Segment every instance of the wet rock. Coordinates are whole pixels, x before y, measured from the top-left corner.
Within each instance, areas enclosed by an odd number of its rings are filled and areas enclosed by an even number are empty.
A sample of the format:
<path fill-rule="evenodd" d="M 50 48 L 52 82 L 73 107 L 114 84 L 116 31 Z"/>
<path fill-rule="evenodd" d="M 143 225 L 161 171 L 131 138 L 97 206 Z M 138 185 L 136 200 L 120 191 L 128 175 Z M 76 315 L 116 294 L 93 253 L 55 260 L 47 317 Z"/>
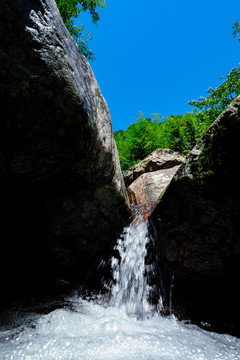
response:
<path fill-rule="evenodd" d="M 240 297 L 237 285 L 240 274 L 240 198 L 239 181 L 236 171 L 236 167 L 239 162 L 239 151 L 238 146 L 240 134 L 240 95 L 232 103 L 216 120 L 203 136 L 178 171 L 158 203 L 151 217 L 156 239 L 156 249 L 160 274 L 160 285 L 166 308 L 171 303 L 176 311 L 183 312 L 183 317 L 199 322 L 204 321 L 215 325 L 215 329 L 240 335 Z"/>
<path fill-rule="evenodd" d="M 117 151 L 113 136 L 109 111 L 90 66 L 65 28 L 54 0 L 13 0 L 8 2 L 0 0 L 0 34 L 1 38 L 0 59 L 0 95 L 1 101 L 0 164 L 1 228 L 1 267 L 1 292 L 11 296 L 34 289 L 39 289 L 57 278 L 76 279 L 83 282 L 89 272 L 96 269 L 96 265 L 103 254 L 109 251 L 112 241 L 121 229 L 124 222 L 128 217 L 127 195 L 121 173 Z"/>

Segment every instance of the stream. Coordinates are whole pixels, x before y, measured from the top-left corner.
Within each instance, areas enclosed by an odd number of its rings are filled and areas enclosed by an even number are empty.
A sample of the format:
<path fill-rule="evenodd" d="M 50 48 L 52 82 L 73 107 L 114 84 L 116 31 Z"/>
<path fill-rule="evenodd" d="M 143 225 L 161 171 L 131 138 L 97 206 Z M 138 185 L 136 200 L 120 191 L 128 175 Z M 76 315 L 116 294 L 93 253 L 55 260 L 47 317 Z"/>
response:
<path fill-rule="evenodd" d="M 57 309 L 47 314 L 41 314 L 31 311 L 12 310 L 5 314 L 7 319 L 0 328 L 0 360 L 143 360 L 240 360 L 240 339 L 229 335 L 209 332 L 189 323 L 178 321 L 174 316 L 164 317 L 160 315 L 161 302 L 153 307 L 148 300 L 148 296 L 151 289 L 147 283 L 146 276 L 147 270 L 145 266 L 146 246 L 149 240 L 148 229 L 148 222 L 141 218 L 136 218 L 129 227 L 125 228 L 115 247 L 120 257 L 111 259 L 112 266 L 113 280 L 108 297 L 92 299 L 84 299 L 76 294 L 70 298 L 66 299 L 68 306 Z"/>

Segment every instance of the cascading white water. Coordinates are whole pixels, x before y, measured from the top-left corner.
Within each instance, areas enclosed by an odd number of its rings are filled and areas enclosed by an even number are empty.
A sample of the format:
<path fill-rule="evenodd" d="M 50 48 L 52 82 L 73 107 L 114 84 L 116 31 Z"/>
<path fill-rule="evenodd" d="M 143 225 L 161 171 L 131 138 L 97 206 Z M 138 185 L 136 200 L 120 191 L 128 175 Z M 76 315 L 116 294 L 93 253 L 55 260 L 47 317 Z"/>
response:
<path fill-rule="evenodd" d="M 196 326 L 178 321 L 172 316 L 165 318 L 156 313 L 151 316 L 144 316 L 152 310 L 148 302 L 148 294 L 149 290 L 145 275 L 145 265 L 146 247 L 148 240 L 147 223 L 139 220 L 125 229 L 116 246 L 120 256 L 119 260 L 113 258 L 112 263 L 114 282 L 111 299 L 108 305 L 100 305 L 91 300 L 84 300 L 77 296 L 67 300 L 72 303 L 72 309 L 66 308 L 58 309 L 45 315 L 22 311 L 10 311 L 5 315 L 5 320 L 0 327 L 0 360 L 240 360 L 240 339 L 232 336 L 205 331 Z"/>
<path fill-rule="evenodd" d="M 145 258 L 147 253 L 146 246 L 149 240 L 148 233 L 148 225 L 146 220 L 145 223 L 140 215 L 137 220 L 133 222 L 129 227 L 125 228 L 123 233 L 118 242 L 116 249 L 119 253 L 120 257 L 120 261 L 114 257 L 112 259 L 112 266 L 114 283 L 111 290 L 112 294 L 110 304 L 117 307 L 123 307 L 128 315 L 134 315 L 140 318 L 144 318 L 147 313 L 151 310 L 148 301 L 149 288 L 147 284 L 147 280 L 145 274 Z"/>

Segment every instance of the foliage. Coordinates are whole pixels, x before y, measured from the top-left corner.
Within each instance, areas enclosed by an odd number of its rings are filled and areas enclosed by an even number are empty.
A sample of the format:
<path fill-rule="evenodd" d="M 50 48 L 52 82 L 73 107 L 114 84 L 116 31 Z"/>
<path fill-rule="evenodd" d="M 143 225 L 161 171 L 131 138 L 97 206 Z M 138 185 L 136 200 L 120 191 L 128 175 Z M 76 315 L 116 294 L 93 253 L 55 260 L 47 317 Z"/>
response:
<path fill-rule="evenodd" d="M 167 148 L 184 153 L 187 153 L 195 144 L 201 135 L 203 127 L 197 111 L 192 111 L 191 113 L 187 113 L 184 115 L 172 115 L 168 117 L 162 117 L 156 113 L 152 116 L 144 117 L 144 113 L 140 113 L 133 124 L 125 131 L 120 130 L 114 134 L 119 153 L 121 166 L 123 173 L 126 173 L 128 169 L 158 148 Z"/>
<path fill-rule="evenodd" d="M 185 154 L 189 152 L 207 129 L 218 116 L 232 101 L 236 96 L 240 94 L 240 64 L 236 67 L 227 75 L 220 78 L 225 80 L 215 89 L 209 88 L 207 98 L 202 97 L 198 100 L 193 100 L 188 103 L 196 107 L 192 112 L 188 112 L 184 115 L 180 114 L 167 117 L 161 117 L 157 114 L 146 117 L 140 112 L 139 115 L 126 131 L 119 131 L 115 133 L 115 138 L 119 153 L 121 166 L 124 173 L 131 167 L 152 152 L 158 148 L 168 148 L 174 151 L 178 151 Z"/>
<path fill-rule="evenodd" d="M 235 37 L 239 36 L 238 39 L 239 43 L 240 41 L 240 26 L 238 22 L 238 20 L 236 20 L 232 27 L 233 31 L 233 36 Z"/>
<path fill-rule="evenodd" d="M 220 78 L 225 80 L 215 89 L 211 87 L 208 90 L 208 95 L 206 98 L 202 97 L 197 100 L 192 100 L 188 103 L 196 108 L 191 112 L 187 112 L 185 115 L 172 115 L 168 117 L 161 117 L 157 114 L 146 117 L 140 112 L 134 123 L 125 131 L 120 130 L 114 134 L 119 153 L 121 166 L 124 173 L 136 163 L 158 148 L 167 148 L 184 153 L 188 153 L 211 124 L 232 101 L 236 96 L 240 94 L 240 65 L 237 66 L 233 68 L 229 74 Z M 233 29 L 233 36 L 238 38 L 240 42 L 240 26 L 237 20 L 232 27 Z M 208 157 L 204 156 L 201 160 L 202 166 L 207 164 Z"/>
<path fill-rule="evenodd" d="M 217 118 L 220 114 L 233 100 L 236 96 L 240 94 L 240 65 L 233 68 L 229 74 L 220 78 L 221 79 L 227 78 L 214 90 L 211 86 L 208 90 L 208 94 L 209 94 L 206 98 L 202 97 L 197 100 L 193 100 L 189 102 L 189 105 L 192 105 L 200 109 L 205 122 L 209 125 Z"/>
<path fill-rule="evenodd" d="M 92 21 L 95 25 L 99 20 L 99 14 L 96 6 L 106 7 L 105 0 L 55 0 L 65 25 L 74 39 L 77 43 L 80 49 L 85 56 L 90 60 L 94 60 L 94 53 L 89 49 L 88 44 L 90 40 L 91 42 L 92 37 L 90 33 L 84 33 L 86 28 L 80 23 L 77 27 L 74 23 L 74 19 L 78 17 L 81 12 L 89 11 L 92 18 Z"/>
<path fill-rule="evenodd" d="M 119 152 L 122 171 L 127 170 L 137 162 L 145 157 L 150 153 L 155 150 L 158 143 L 158 126 L 156 117 L 152 120 L 150 117 L 145 118 L 143 113 L 139 113 L 139 116 L 135 120 L 134 124 L 130 125 L 126 131 L 119 131 L 115 133 L 115 139 Z"/>

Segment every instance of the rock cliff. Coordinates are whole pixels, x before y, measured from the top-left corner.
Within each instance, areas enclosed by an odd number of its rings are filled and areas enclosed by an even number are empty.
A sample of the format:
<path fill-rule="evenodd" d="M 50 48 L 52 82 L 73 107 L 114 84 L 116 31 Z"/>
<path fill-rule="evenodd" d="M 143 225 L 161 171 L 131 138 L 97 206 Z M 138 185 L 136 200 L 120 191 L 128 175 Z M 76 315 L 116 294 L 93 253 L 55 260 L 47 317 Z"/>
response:
<path fill-rule="evenodd" d="M 203 321 L 213 324 L 221 330 L 240 335 L 240 310 L 239 306 L 240 298 L 238 287 L 240 272 L 240 193 L 237 169 L 239 162 L 239 150 L 238 145 L 240 134 L 240 95 L 232 103 L 216 120 L 203 136 L 178 171 L 152 214 L 151 219 L 156 237 L 156 247 L 161 281 L 160 286 L 166 307 L 171 303 L 178 314 L 182 313 L 183 318 L 189 318 L 196 321 Z"/>
<path fill-rule="evenodd" d="M 128 217 L 127 195 L 121 173 L 118 156 L 113 136 L 109 111 L 90 66 L 71 37 L 64 25 L 54 0 L 16 0 L 6 1 L 0 0 L 0 95 L 1 99 L 0 168 L 1 243 L 0 248 L 1 278 L 0 289 L 8 297 L 52 284 L 56 279 L 79 279 L 83 282 L 88 273 L 94 269 L 102 254 L 107 252 L 111 247 L 111 242 L 122 228 L 123 223 Z"/>

